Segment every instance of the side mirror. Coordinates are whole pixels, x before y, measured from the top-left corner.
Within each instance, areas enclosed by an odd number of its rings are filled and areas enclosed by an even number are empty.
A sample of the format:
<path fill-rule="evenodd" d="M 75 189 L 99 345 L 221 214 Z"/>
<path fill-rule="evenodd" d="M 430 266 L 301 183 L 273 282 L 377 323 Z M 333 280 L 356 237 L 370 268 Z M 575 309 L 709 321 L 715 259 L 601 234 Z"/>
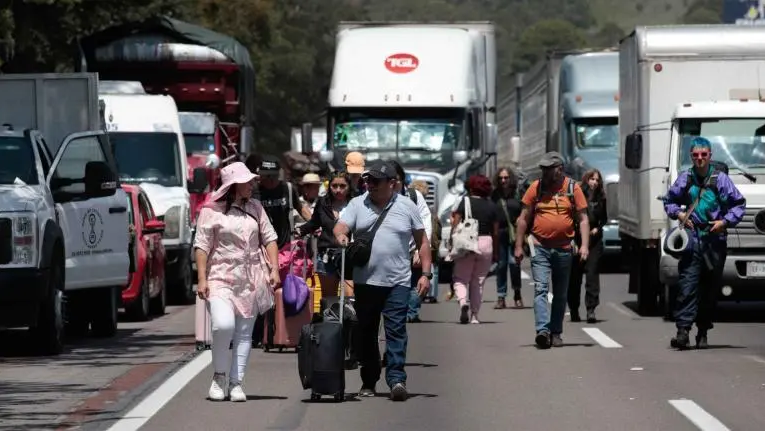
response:
<path fill-rule="evenodd" d="M 332 150 L 328 150 L 324 151 L 320 151 L 319 158 L 321 162 L 327 163 L 331 162 L 334 158 L 334 154 Z"/>
<path fill-rule="evenodd" d="M 85 193 L 88 198 L 108 197 L 116 194 L 117 184 L 117 177 L 106 162 L 98 161 L 86 162 L 84 179 L 85 187 Z"/>
<path fill-rule="evenodd" d="M 625 165 L 628 169 L 640 169 L 643 155 L 643 146 L 642 135 L 638 133 L 632 133 L 625 138 L 625 151 L 624 155 Z"/>
<path fill-rule="evenodd" d="M 303 154 L 309 154 L 313 153 L 312 136 L 313 132 L 311 123 L 303 123 L 301 129 L 301 146 Z"/>
<path fill-rule="evenodd" d="M 498 133 L 496 124 L 487 124 L 486 129 L 487 142 L 486 143 L 486 154 L 493 155 L 497 153 L 497 149 Z"/>
<path fill-rule="evenodd" d="M 469 155 L 468 151 L 455 151 L 454 155 L 453 156 L 455 162 L 459 164 L 460 164 L 468 160 L 469 156 Z"/>
<path fill-rule="evenodd" d="M 221 164 L 221 160 L 219 156 L 214 153 L 210 153 L 212 154 L 209 154 L 206 160 L 205 166 L 210 169 L 214 170 L 218 168 Z"/>
<path fill-rule="evenodd" d="M 206 169 L 201 167 L 194 168 L 192 179 L 188 185 L 188 189 L 190 193 L 203 193 L 208 185 L 207 177 L 207 173 Z"/>
<path fill-rule="evenodd" d="M 519 136 L 513 136 L 510 140 L 510 145 L 511 161 L 517 164 L 520 162 L 520 146 L 521 140 Z"/>
<path fill-rule="evenodd" d="M 165 231 L 165 223 L 156 219 L 153 219 L 148 221 L 145 225 L 143 229 L 143 233 L 145 235 L 158 233 L 161 234 Z"/>

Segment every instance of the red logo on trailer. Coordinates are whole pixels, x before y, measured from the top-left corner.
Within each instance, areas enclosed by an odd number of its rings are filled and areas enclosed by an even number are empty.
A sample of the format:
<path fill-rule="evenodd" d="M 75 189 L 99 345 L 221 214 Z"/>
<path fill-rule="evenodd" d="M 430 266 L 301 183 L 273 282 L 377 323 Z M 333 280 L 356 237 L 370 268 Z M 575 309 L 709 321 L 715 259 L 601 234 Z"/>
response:
<path fill-rule="evenodd" d="M 385 66 L 390 72 L 402 74 L 414 71 L 419 65 L 419 60 L 415 55 L 404 53 L 399 53 L 388 56 L 385 60 Z"/>

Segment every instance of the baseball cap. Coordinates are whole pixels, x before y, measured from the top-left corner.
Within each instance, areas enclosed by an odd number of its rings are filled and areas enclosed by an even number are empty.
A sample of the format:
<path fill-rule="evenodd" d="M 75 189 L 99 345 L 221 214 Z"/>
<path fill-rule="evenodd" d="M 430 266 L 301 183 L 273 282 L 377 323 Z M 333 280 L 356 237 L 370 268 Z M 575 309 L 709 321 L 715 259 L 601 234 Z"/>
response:
<path fill-rule="evenodd" d="M 365 163 L 364 156 L 359 152 L 354 151 L 347 154 L 345 159 L 346 171 L 350 174 L 360 174 L 364 172 Z"/>
<path fill-rule="evenodd" d="M 258 175 L 278 175 L 280 171 L 280 163 L 278 158 L 273 156 L 263 156 L 263 157 L 258 167 Z"/>
<path fill-rule="evenodd" d="M 563 163 L 563 159 L 559 152 L 552 151 L 547 153 L 543 155 L 538 164 L 542 168 L 549 168 L 564 164 Z"/>
<path fill-rule="evenodd" d="M 375 160 L 370 166 L 367 170 L 363 172 L 363 176 L 367 177 L 367 176 L 378 179 L 382 179 L 387 180 L 391 179 L 396 178 L 397 174 L 395 167 L 391 164 L 387 162 L 380 160 Z"/>

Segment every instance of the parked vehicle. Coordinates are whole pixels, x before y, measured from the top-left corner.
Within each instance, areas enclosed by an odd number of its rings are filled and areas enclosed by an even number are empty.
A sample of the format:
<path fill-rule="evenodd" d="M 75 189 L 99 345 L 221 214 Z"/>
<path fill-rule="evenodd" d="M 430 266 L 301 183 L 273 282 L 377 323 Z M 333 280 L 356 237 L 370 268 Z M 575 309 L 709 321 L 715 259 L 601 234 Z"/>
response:
<path fill-rule="evenodd" d="M 120 286 L 126 284 L 129 271 L 128 243 L 127 196 L 119 186 L 115 159 L 103 123 L 97 95 L 97 78 L 95 74 L 0 75 L 0 191 L 0 327 L 30 327 L 35 345 L 43 354 L 59 354 L 63 347 L 65 321 L 67 332 L 84 333 L 90 329 L 96 336 L 112 336 L 116 333 Z"/>
<path fill-rule="evenodd" d="M 677 260 L 665 254 L 662 245 L 666 232 L 677 223 L 668 221 L 659 197 L 664 195 L 679 173 L 690 166 L 688 142 L 692 136 L 706 136 L 713 144 L 713 158 L 728 164 L 731 178 L 747 200 L 745 219 L 734 229 L 728 229 L 728 253 L 723 275 L 724 285 L 720 299 L 763 299 L 762 283 L 765 279 L 765 241 L 756 224 L 765 216 L 765 187 L 752 181 L 765 179 L 765 160 L 762 156 L 764 114 L 761 91 L 765 76 L 765 27 L 710 25 L 706 26 L 677 26 L 639 27 L 621 42 L 620 51 L 620 180 L 618 187 L 619 226 L 625 253 L 630 256 L 629 293 L 636 293 L 640 313 L 654 313 L 659 305 L 668 306 L 668 295 L 677 279 Z"/>
<path fill-rule="evenodd" d="M 166 254 L 162 240 L 165 224 L 157 218 L 146 194 L 138 185 L 121 185 L 127 194 L 128 208 L 128 215 L 131 236 L 130 251 L 134 264 L 127 283 L 122 289 L 122 304 L 130 317 L 140 321 L 147 321 L 151 315 L 161 315 L 165 314 L 166 302 L 165 262 Z"/>

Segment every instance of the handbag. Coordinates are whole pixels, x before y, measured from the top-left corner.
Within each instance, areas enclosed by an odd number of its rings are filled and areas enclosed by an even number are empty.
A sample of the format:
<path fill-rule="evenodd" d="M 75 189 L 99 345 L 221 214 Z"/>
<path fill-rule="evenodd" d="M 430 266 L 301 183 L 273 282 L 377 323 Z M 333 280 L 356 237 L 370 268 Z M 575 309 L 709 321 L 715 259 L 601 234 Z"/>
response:
<path fill-rule="evenodd" d="M 500 203 L 508 224 L 508 237 L 509 241 L 508 244 L 514 244 L 516 237 L 515 227 L 507 209 L 507 201 L 504 199 L 500 199 Z"/>
<path fill-rule="evenodd" d="M 467 195 L 464 199 L 464 217 L 455 228 L 452 234 L 452 246 L 451 253 L 453 257 L 461 257 L 471 253 L 479 253 L 478 240 L 478 231 L 479 225 L 477 220 L 472 217 L 470 199 Z"/>
<path fill-rule="evenodd" d="M 375 235 L 393 204 L 391 202 L 378 217 L 375 223 L 370 230 L 360 234 L 354 233 L 354 239 L 348 246 L 346 250 L 346 260 L 352 267 L 363 267 L 368 263 L 371 256 L 372 243 Z"/>

